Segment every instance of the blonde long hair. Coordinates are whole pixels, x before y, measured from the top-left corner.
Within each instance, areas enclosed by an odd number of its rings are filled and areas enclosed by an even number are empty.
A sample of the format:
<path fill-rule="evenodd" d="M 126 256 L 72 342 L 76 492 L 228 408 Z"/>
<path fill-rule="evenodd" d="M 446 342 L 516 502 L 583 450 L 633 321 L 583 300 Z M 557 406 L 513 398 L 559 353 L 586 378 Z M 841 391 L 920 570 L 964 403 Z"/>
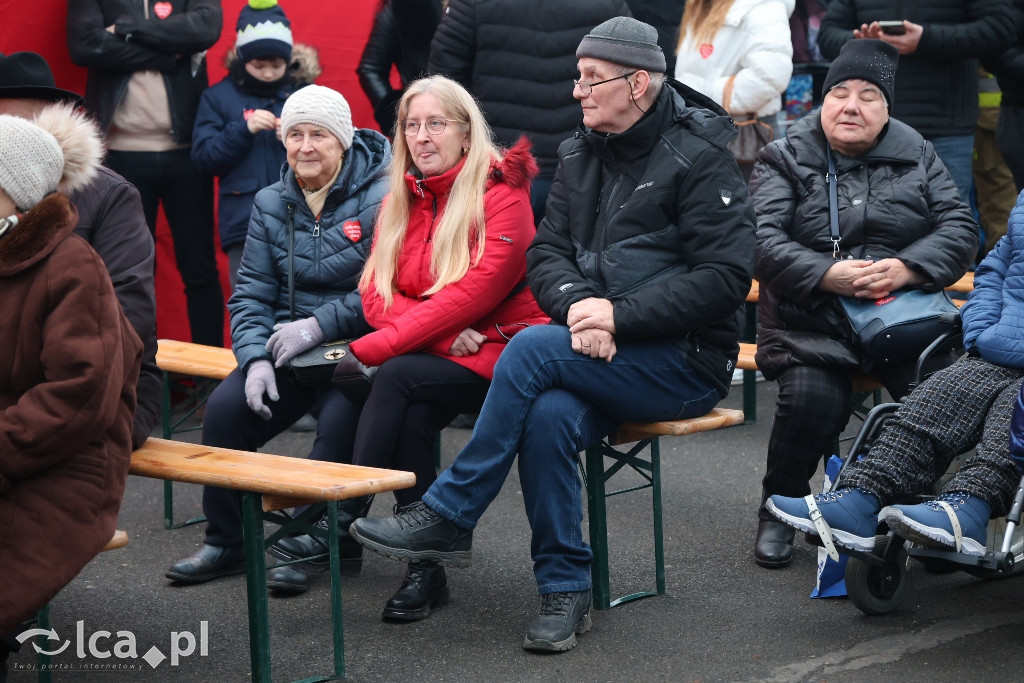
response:
<path fill-rule="evenodd" d="M 679 29 L 679 36 L 677 46 L 677 51 L 681 46 L 686 35 L 691 34 L 696 43 L 710 42 L 723 25 L 727 14 L 733 4 L 733 0 L 687 0 Z"/>
<path fill-rule="evenodd" d="M 457 82 L 442 76 L 432 76 L 412 82 L 399 102 L 389 177 L 390 191 L 376 224 L 374 244 L 361 276 L 359 286 L 362 291 L 372 282 L 388 308 L 393 303 L 394 285 L 400 251 L 405 239 L 409 221 L 411 193 L 405 181 L 406 172 L 414 166 L 412 154 L 401 126 L 407 116 L 411 100 L 418 95 L 429 93 L 436 97 L 445 116 L 469 136 L 469 146 L 464 165 L 454 181 L 444 212 L 434 234 L 431 261 L 431 273 L 435 283 L 421 295 L 428 296 L 461 279 L 483 256 L 485 243 L 484 194 L 488 174 L 492 160 L 500 160 L 502 156 L 494 143 L 491 131 L 473 97 Z M 475 257 L 470 254 L 470 239 L 477 243 Z"/>

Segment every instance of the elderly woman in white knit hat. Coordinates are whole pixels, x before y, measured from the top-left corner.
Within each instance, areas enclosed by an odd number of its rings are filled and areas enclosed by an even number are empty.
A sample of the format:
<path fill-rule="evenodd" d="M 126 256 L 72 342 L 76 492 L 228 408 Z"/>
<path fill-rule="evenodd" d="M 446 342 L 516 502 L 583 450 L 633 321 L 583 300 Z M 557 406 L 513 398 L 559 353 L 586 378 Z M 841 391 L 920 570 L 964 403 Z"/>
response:
<path fill-rule="evenodd" d="M 309 412 L 318 420 L 310 459 L 351 462 L 353 437 L 360 410 L 327 383 L 310 387 L 298 381 L 288 365 L 292 358 L 326 341 L 355 338 L 368 331 L 356 286 L 371 244 L 376 217 L 388 185 L 384 173 L 391 159 L 390 143 L 382 134 L 366 129 L 354 129 L 348 104 L 341 93 L 312 84 L 289 96 L 281 112 L 281 128 L 288 162 L 279 182 L 257 193 L 233 296 L 229 300 L 233 348 L 239 366 L 214 391 L 205 409 L 202 444 L 254 451 Z M 197 583 L 244 571 L 240 501 L 237 492 L 208 486 L 204 491 L 203 506 L 208 522 L 204 543 L 197 552 L 171 566 L 165 576 L 182 583 Z M 279 593 L 300 593 L 307 588 L 307 575 L 289 566 L 270 569 L 267 586 Z M 349 540 L 346 532 L 342 550 L 342 573 L 357 576 L 361 566 L 361 546 Z M 348 516 L 361 512 L 347 509 L 341 513 Z"/>
<path fill-rule="evenodd" d="M 13 637 L 21 624 L 43 606 L 103 548 L 114 532 L 130 460 L 132 428 L 142 344 L 122 313 L 104 263 L 87 242 L 72 234 L 78 214 L 64 194 L 89 183 L 97 170 L 103 152 L 96 125 L 66 103 L 45 108 L 32 120 L 0 115 L 0 297 L 6 304 L 0 308 L 0 468 L 0 680 L 5 678 L 7 655 L 18 645 Z"/>

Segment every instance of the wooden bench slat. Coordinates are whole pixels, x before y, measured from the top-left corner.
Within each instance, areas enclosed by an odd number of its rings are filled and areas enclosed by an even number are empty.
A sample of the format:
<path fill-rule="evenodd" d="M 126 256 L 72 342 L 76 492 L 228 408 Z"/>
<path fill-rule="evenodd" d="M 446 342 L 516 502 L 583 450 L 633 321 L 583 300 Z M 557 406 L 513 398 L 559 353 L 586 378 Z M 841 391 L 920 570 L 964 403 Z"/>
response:
<path fill-rule="evenodd" d="M 232 351 L 228 349 L 172 340 L 158 339 L 157 364 L 162 371 L 220 380 L 222 380 L 237 367 L 237 361 Z"/>
<path fill-rule="evenodd" d="M 409 487 L 415 484 L 415 474 L 408 472 L 366 467 L 212 447 L 151 437 L 141 448 L 133 452 L 129 474 L 197 484 L 217 486 L 268 495 L 272 502 L 264 501 L 264 509 L 281 509 L 269 506 L 276 499 L 298 500 L 303 502 L 337 500 Z"/>
<path fill-rule="evenodd" d="M 620 426 L 616 433 L 608 437 L 607 442 L 612 445 L 618 445 L 642 440 L 658 436 L 679 436 L 701 432 L 744 423 L 744 411 L 732 409 L 716 408 L 704 416 L 684 420 L 666 421 L 643 424 L 635 423 L 626 423 Z"/>

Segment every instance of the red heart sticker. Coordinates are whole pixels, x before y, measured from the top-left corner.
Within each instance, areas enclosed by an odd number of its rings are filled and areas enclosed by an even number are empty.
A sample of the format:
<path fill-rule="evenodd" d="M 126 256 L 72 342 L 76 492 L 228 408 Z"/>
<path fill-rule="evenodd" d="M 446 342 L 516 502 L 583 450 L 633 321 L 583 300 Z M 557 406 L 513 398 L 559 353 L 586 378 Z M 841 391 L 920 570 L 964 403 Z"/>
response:
<path fill-rule="evenodd" d="M 171 2 L 156 2 L 153 7 L 154 13 L 161 19 L 165 19 L 172 13 L 173 9 Z"/>
<path fill-rule="evenodd" d="M 358 242 L 362 235 L 361 224 L 357 221 L 347 221 L 343 223 L 342 229 L 345 235 L 353 242 Z"/>
<path fill-rule="evenodd" d="M 713 53 L 714 47 L 712 44 L 700 44 L 699 51 L 702 57 L 706 59 Z"/>
<path fill-rule="evenodd" d="M 253 109 L 244 109 L 243 112 L 243 120 L 248 121 L 254 113 L 256 111 Z"/>

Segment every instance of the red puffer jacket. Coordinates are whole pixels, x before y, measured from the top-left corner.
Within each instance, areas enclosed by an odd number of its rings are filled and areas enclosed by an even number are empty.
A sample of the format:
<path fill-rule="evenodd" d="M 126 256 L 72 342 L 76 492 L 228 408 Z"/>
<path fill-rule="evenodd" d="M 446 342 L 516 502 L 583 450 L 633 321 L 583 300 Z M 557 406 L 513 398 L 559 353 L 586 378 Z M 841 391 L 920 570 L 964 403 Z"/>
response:
<path fill-rule="evenodd" d="M 464 277 L 425 299 L 420 295 L 434 284 L 430 271 L 433 230 L 444 211 L 453 182 L 462 168 L 461 163 L 444 174 L 422 180 L 407 174 L 406 180 L 412 199 L 408 229 L 399 259 L 393 305 L 385 311 L 382 299 L 372 283 L 362 295 L 365 317 L 375 331 L 351 343 L 352 352 L 366 365 L 376 365 L 401 354 L 426 351 L 445 357 L 490 380 L 494 365 L 509 336 L 529 325 L 549 322 L 525 284 L 526 252 L 535 232 L 529 198 L 530 181 L 538 171 L 526 140 L 521 140 L 507 152 L 502 161 L 493 163 L 484 198 L 486 240 L 483 258 L 469 269 Z M 483 334 L 487 340 L 475 355 L 459 357 L 449 355 L 449 348 L 460 333 L 469 327 Z M 471 245 L 471 254 L 475 256 L 476 246 Z"/>

